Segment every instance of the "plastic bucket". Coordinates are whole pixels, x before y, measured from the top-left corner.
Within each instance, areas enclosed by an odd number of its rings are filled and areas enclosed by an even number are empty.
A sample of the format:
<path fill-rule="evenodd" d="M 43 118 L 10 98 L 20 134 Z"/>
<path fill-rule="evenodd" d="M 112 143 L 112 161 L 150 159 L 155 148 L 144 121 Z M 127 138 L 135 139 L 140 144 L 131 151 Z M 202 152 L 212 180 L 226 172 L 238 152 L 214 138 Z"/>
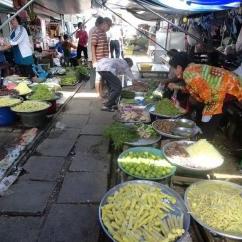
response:
<path fill-rule="evenodd" d="M 13 124 L 16 120 L 16 116 L 14 112 L 8 107 L 3 107 L 1 108 L 0 109 L 0 126 L 9 126 Z"/>

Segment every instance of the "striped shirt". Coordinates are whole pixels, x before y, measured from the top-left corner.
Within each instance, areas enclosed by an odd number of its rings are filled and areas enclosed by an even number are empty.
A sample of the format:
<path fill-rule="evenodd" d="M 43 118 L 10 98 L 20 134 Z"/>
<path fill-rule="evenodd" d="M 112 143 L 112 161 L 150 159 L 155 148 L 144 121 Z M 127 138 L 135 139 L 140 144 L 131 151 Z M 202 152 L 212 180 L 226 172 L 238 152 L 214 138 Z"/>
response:
<path fill-rule="evenodd" d="M 102 59 L 103 58 L 107 58 L 109 57 L 109 53 L 108 42 L 106 32 L 104 32 L 98 29 L 97 29 L 92 33 L 91 40 L 92 45 L 94 45 L 96 49 L 96 61 L 98 61 Z"/>

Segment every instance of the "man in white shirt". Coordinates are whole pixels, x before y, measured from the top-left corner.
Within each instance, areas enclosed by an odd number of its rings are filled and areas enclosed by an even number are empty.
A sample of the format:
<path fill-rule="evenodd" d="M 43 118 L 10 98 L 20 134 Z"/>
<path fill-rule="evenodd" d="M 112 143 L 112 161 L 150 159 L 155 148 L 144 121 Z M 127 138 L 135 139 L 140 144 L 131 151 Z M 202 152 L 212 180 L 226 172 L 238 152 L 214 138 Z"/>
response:
<path fill-rule="evenodd" d="M 108 100 L 102 108 L 101 110 L 104 111 L 114 112 L 113 106 L 115 106 L 117 100 L 121 93 L 122 87 L 121 80 L 117 77 L 120 75 L 125 75 L 131 79 L 132 80 L 134 80 L 134 77 L 131 71 L 131 67 L 133 66 L 133 62 L 132 59 L 128 58 L 123 59 L 113 58 L 115 59 L 109 58 L 104 58 L 97 62 L 97 71 L 100 75 L 103 80 L 106 81 L 109 91 L 109 98 Z"/>
<path fill-rule="evenodd" d="M 119 58 L 120 57 L 121 49 L 122 36 L 122 32 L 121 27 L 120 25 L 114 24 L 111 28 L 108 34 L 110 42 L 110 48 L 111 58 L 114 58 L 114 51 L 115 53 L 115 58 Z"/>

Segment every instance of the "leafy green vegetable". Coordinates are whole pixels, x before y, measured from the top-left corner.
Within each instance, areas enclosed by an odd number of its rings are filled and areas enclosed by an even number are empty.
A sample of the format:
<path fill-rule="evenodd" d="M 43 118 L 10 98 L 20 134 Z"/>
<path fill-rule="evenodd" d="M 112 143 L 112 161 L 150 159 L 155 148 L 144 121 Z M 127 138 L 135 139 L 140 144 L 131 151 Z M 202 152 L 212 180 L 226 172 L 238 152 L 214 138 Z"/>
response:
<path fill-rule="evenodd" d="M 166 98 L 165 98 L 161 100 L 156 104 L 155 108 L 155 112 L 163 115 L 171 116 L 175 116 L 181 114 L 181 111 L 171 102 L 172 101 Z"/>
<path fill-rule="evenodd" d="M 53 91 L 49 90 L 48 86 L 47 86 L 43 84 L 38 84 L 37 86 L 33 87 L 33 91 L 34 93 L 30 96 L 30 100 L 47 100 L 45 101 L 51 100 L 53 99 L 55 95 Z"/>
<path fill-rule="evenodd" d="M 137 130 L 139 137 L 146 139 L 157 136 L 157 132 L 153 129 L 152 125 L 142 124 L 138 124 L 137 126 L 136 124 Z"/>
<path fill-rule="evenodd" d="M 67 76 L 69 75 L 62 77 L 61 80 L 61 85 L 73 85 L 77 82 L 76 77 L 77 76 L 73 75 Z"/>
<path fill-rule="evenodd" d="M 122 98 L 131 99 L 133 99 L 135 97 L 135 93 L 130 91 L 124 90 L 122 90 L 121 95 Z"/>
<path fill-rule="evenodd" d="M 89 69 L 83 66 L 78 66 L 77 68 L 76 66 L 76 71 L 80 74 L 82 75 L 89 76 L 90 72 Z"/>
<path fill-rule="evenodd" d="M 123 144 L 126 142 L 131 142 L 137 139 L 138 137 L 138 135 L 135 127 L 128 126 L 120 123 L 114 122 L 111 126 L 107 127 L 104 131 L 104 136 L 112 140 L 114 144 L 114 148 L 117 150 L 122 148 Z"/>

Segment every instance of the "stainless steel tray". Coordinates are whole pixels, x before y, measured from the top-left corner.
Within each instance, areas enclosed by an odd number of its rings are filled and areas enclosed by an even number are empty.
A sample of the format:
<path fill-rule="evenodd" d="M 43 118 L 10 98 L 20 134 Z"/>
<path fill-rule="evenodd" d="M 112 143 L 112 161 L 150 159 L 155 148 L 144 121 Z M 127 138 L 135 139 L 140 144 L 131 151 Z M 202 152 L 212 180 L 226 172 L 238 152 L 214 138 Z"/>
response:
<path fill-rule="evenodd" d="M 185 110 L 181 109 L 181 112 L 183 113 L 173 116 L 160 114 L 155 112 L 155 105 L 153 104 L 148 104 L 146 107 L 146 108 L 149 112 L 151 114 L 158 117 L 165 118 L 171 118 L 175 119 L 180 117 L 186 114 Z"/>
<path fill-rule="evenodd" d="M 166 151 L 169 146 L 174 143 L 177 143 L 189 145 L 196 143 L 193 141 L 181 140 L 179 141 L 174 141 L 166 144 L 163 148 L 163 152 L 164 156 L 169 162 L 177 167 L 182 168 L 182 169 L 196 173 L 201 173 L 211 171 L 217 168 L 222 165 L 222 164 L 216 167 L 208 168 L 209 169 L 196 168 L 185 166 L 182 165 L 178 163 L 171 157 L 166 154 Z"/>
<path fill-rule="evenodd" d="M 136 141 L 130 142 L 125 142 L 125 144 L 132 146 L 145 146 L 152 145 L 160 141 L 161 137 L 162 136 L 158 135 L 157 136 L 146 139 L 142 138 L 137 139 Z"/>
<path fill-rule="evenodd" d="M 215 228 L 211 227 L 205 223 L 205 222 L 200 219 L 194 214 L 193 213 L 189 205 L 188 198 L 188 194 L 191 189 L 195 186 L 198 186 L 204 183 L 218 183 L 227 185 L 231 185 L 231 187 L 237 189 L 241 190 L 241 194 L 242 192 L 242 186 L 240 186 L 234 183 L 224 181 L 212 180 L 208 181 L 209 180 L 205 181 L 200 181 L 195 183 L 188 187 L 185 193 L 184 200 L 185 200 L 185 204 L 189 212 L 194 219 L 202 226 L 211 232 L 222 236 L 225 237 L 233 239 L 237 239 L 242 240 L 242 234 L 237 234 L 227 233 L 223 231 L 221 231 Z M 203 192 L 202 189 L 201 192 Z"/>
<path fill-rule="evenodd" d="M 188 231 L 190 224 L 190 216 L 184 203 L 184 202 L 180 196 L 180 195 L 170 188 L 169 187 L 159 183 L 151 181 L 141 180 L 134 180 L 132 181 L 125 182 L 115 186 L 106 193 L 102 199 L 99 206 L 99 220 L 102 227 L 106 234 L 111 240 L 115 242 L 115 241 L 112 236 L 109 232 L 107 228 L 105 226 L 102 220 L 102 214 L 101 209 L 107 202 L 107 198 L 112 195 L 121 188 L 129 184 L 146 184 L 152 186 L 157 187 L 161 189 L 161 192 L 163 192 L 172 196 L 176 198 L 176 204 L 172 206 L 174 210 L 173 214 L 179 215 L 183 213 L 184 215 L 184 229 L 186 233 Z M 182 242 L 183 237 L 187 234 L 185 233 L 184 234 L 181 238 L 176 241 L 178 242 Z"/>
<path fill-rule="evenodd" d="M 176 135 L 169 133 L 165 133 L 157 129 L 156 129 L 154 124 L 157 122 L 161 122 L 164 120 L 157 120 L 153 122 L 152 125 L 153 129 L 161 135 L 165 137 L 176 139 L 180 139 L 189 138 L 187 137 Z M 199 133 L 199 128 L 197 126 L 194 129 L 194 131 L 193 135 L 189 136 L 191 137 L 195 137 L 194 136 Z M 166 121 L 175 122 L 176 122 L 177 119 L 165 119 Z"/>

